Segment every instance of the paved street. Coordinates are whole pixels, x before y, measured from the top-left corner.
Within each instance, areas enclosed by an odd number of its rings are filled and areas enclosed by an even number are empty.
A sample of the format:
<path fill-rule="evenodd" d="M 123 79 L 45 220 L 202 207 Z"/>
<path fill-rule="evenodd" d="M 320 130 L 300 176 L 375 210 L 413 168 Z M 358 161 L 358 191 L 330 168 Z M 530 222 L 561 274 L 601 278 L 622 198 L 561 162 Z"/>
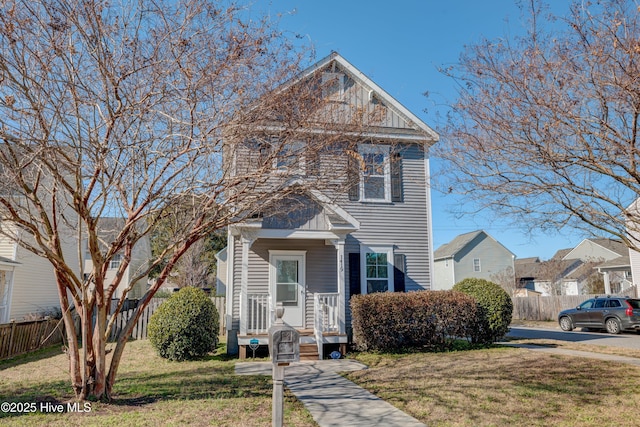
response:
<path fill-rule="evenodd" d="M 559 329 L 534 328 L 526 327 L 511 327 L 511 331 L 506 335 L 509 337 L 518 337 L 530 339 L 549 339 L 604 346 L 610 346 L 634 349 L 640 349 L 640 335 L 632 332 L 615 335 L 608 334 L 605 332 L 582 332 L 580 328 L 570 332 L 565 332 Z"/>

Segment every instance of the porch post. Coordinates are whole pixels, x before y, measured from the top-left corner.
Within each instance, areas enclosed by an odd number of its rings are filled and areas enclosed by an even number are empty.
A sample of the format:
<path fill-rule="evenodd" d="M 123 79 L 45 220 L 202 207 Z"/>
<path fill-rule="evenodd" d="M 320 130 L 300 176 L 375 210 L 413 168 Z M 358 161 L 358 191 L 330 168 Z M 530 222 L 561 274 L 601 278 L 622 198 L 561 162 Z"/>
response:
<path fill-rule="evenodd" d="M 242 249 L 241 266 L 241 279 L 240 302 L 239 310 L 240 320 L 240 335 L 247 335 L 248 311 L 248 281 L 249 259 L 249 249 L 255 239 L 253 239 L 243 234 L 241 238 Z"/>
<path fill-rule="evenodd" d="M 611 295 L 611 287 L 609 273 L 608 271 L 604 271 L 603 274 L 604 278 L 604 282 L 605 294 L 607 295 Z"/>
<path fill-rule="evenodd" d="M 333 242 L 337 250 L 337 276 L 338 292 L 339 296 L 338 301 L 338 311 L 339 315 L 338 324 L 340 334 L 345 334 L 346 332 L 345 320 L 346 316 L 345 307 L 345 300 L 346 296 L 345 287 L 345 279 L 344 256 L 345 239 L 343 238 Z"/>

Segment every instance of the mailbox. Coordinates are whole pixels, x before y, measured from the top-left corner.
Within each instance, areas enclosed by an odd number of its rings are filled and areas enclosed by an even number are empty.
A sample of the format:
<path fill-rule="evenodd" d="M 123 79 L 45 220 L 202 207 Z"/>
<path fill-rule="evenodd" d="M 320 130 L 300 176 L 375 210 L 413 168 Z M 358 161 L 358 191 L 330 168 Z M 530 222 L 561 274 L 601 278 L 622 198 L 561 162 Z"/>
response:
<path fill-rule="evenodd" d="M 270 355 L 273 363 L 277 365 L 282 364 L 288 364 L 294 362 L 298 362 L 300 357 L 299 338 L 299 332 L 287 324 L 281 319 L 284 312 L 283 308 L 280 306 L 276 308 L 276 319 L 274 323 L 269 329 L 269 343 Z"/>

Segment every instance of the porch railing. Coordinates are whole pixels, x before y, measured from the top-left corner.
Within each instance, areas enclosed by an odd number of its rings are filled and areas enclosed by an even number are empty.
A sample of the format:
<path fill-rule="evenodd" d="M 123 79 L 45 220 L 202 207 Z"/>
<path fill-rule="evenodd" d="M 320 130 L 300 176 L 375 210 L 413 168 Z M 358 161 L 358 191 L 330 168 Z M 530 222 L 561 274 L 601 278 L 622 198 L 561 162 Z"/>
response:
<path fill-rule="evenodd" d="M 323 350 L 323 335 L 326 333 L 339 332 L 339 309 L 338 305 L 339 301 L 339 293 L 319 293 L 314 295 L 314 311 L 315 315 L 314 322 L 314 333 L 318 349 L 319 357 L 322 361 L 324 357 Z"/>
<path fill-rule="evenodd" d="M 265 293 L 253 294 L 247 294 L 248 303 L 247 318 L 247 333 L 252 334 L 266 334 L 271 324 L 273 312 L 271 305 L 271 300 L 269 294 Z"/>

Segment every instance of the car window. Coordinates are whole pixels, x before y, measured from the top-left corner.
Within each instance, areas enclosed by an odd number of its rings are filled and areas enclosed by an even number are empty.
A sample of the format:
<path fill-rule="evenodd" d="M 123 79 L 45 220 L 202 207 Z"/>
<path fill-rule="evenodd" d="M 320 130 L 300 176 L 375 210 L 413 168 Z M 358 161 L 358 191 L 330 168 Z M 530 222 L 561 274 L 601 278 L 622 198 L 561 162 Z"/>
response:
<path fill-rule="evenodd" d="M 607 306 L 612 308 L 621 307 L 621 304 L 619 300 L 609 300 Z"/>
<path fill-rule="evenodd" d="M 593 299 L 589 299 L 591 300 L 588 300 L 579 305 L 580 308 L 583 309 L 588 309 L 593 307 L 594 300 Z"/>
<path fill-rule="evenodd" d="M 632 308 L 636 309 L 640 309 L 640 300 L 636 299 L 630 299 L 626 301 L 631 305 Z"/>
<path fill-rule="evenodd" d="M 600 299 L 595 301 L 595 308 L 601 308 L 605 307 L 606 300 Z"/>

